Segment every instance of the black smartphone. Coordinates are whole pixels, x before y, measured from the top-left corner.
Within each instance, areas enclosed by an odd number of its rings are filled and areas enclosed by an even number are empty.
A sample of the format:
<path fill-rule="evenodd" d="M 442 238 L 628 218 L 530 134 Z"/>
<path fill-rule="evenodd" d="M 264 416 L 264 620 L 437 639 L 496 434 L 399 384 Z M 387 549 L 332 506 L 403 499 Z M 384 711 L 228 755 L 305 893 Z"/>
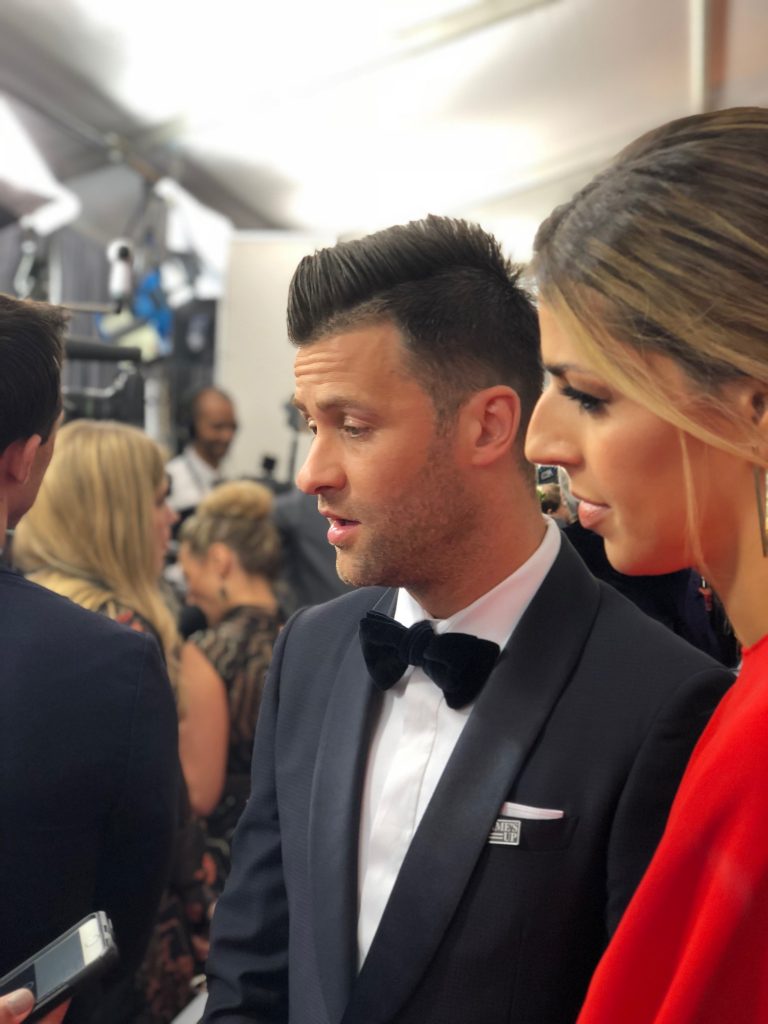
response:
<path fill-rule="evenodd" d="M 118 953 L 110 920 L 102 910 L 87 917 L 0 979 L 0 995 L 22 988 L 31 989 L 37 1002 L 27 1021 L 34 1021 L 74 994 L 79 985 L 98 976 L 118 960 Z"/>

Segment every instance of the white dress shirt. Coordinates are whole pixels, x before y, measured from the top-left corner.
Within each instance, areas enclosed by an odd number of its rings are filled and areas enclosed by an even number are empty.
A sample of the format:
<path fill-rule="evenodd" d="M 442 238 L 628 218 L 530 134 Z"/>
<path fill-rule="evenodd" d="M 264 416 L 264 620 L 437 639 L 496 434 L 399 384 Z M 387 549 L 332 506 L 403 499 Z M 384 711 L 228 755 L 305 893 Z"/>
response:
<path fill-rule="evenodd" d="M 409 668 L 399 682 L 384 694 L 382 711 L 371 741 L 362 800 L 358 858 L 359 876 L 358 963 L 363 963 L 411 841 L 474 704 L 453 710 L 447 706 L 442 690 L 419 668 Z M 519 569 L 469 606 L 447 619 L 432 621 L 436 633 L 463 632 L 497 643 L 502 650 L 554 562 L 561 544 L 560 530 L 551 518 L 545 516 L 547 528 L 542 544 Z M 430 617 L 402 587 L 398 592 L 395 620 L 407 627 Z"/>
<path fill-rule="evenodd" d="M 171 489 L 167 501 L 175 511 L 188 510 L 197 506 L 204 496 L 210 492 L 217 483 L 223 479 L 219 469 L 213 467 L 199 456 L 192 445 L 187 445 L 181 453 L 166 464 L 166 471 L 170 478 Z"/>

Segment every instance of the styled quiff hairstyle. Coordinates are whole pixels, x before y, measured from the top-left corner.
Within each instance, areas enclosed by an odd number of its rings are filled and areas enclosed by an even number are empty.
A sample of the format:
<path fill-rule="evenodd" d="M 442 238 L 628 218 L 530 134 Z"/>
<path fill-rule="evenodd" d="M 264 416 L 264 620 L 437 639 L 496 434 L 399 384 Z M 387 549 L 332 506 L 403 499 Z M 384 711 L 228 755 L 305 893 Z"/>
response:
<path fill-rule="evenodd" d="M 287 321 L 290 340 L 297 345 L 308 345 L 324 337 L 383 322 L 392 323 L 400 333 L 414 378 L 433 400 L 439 423 L 445 425 L 472 392 L 503 383 L 517 391 L 521 404 L 520 441 L 542 386 L 537 317 L 531 299 L 519 284 L 520 269 L 503 256 L 499 242 L 475 223 L 435 216 L 389 228 L 357 240 L 345 241 L 303 258 L 296 269 L 289 289 Z"/>
<path fill-rule="evenodd" d="M 228 547 L 236 556 L 244 573 L 251 575 L 261 575 L 271 580 L 275 579 L 280 568 L 281 554 L 279 534 L 271 518 L 272 494 L 268 488 L 253 481 L 235 481 L 219 485 L 203 498 L 193 515 L 184 521 L 179 534 L 180 540 L 187 544 L 192 555 L 198 558 L 204 558 L 212 544 L 219 542 Z"/>
<path fill-rule="evenodd" d="M 80 419 L 68 423 L 58 431 L 55 451 L 34 505 L 18 525 L 14 534 L 13 553 L 15 563 L 37 582 L 89 609 L 109 612 L 116 605 L 134 611 L 147 620 L 160 637 L 170 672 L 173 678 L 178 641 L 174 619 L 163 599 L 158 585 L 152 514 L 165 474 L 163 453 L 159 446 L 138 428 L 117 422 Z"/>
<path fill-rule="evenodd" d="M 722 386 L 745 375 L 768 384 L 768 109 L 736 108 L 679 119 L 650 132 L 626 148 L 607 169 L 541 224 L 535 243 L 534 269 L 541 298 L 567 327 L 595 369 L 618 388 L 688 434 L 756 462 L 756 437 L 728 402 Z M 679 389 L 654 373 L 653 355 L 671 357 L 690 383 L 688 401 L 681 401 Z"/>
<path fill-rule="evenodd" d="M 68 319 L 64 310 L 44 303 L 18 299 L 0 293 L 0 455 L 14 441 L 40 435 L 43 442 L 47 440 L 61 411 L 60 375 L 63 356 L 63 341 Z"/>

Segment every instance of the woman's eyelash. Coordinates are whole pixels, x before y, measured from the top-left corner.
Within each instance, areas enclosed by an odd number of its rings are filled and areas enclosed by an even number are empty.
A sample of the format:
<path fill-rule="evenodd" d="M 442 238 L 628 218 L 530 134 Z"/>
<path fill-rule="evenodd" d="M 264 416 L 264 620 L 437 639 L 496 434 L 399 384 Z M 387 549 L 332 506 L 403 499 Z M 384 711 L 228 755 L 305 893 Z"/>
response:
<path fill-rule="evenodd" d="M 586 392 L 578 390 L 570 385 L 564 385 L 561 389 L 561 394 L 575 402 L 586 412 L 600 412 L 607 404 L 605 399 L 598 398 Z"/>

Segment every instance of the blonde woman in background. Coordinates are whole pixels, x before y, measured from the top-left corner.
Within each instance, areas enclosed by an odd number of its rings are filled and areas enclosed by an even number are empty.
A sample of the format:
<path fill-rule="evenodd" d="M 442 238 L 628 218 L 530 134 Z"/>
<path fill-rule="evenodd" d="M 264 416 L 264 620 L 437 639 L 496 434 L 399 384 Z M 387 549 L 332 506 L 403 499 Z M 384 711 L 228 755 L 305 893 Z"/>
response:
<path fill-rule="evenodd" d="M 16 530 L 13 546 L 13 561 L 36 582 L 92 610 L 154 635 L 163 651 L 172 683 L 177 690 L 180 641 L 173 616 L 160 593 L 159 579 L 176 514 L 167 504 L 168 486 L 162 449 L 138 428 L 117 422 L 81 419 L 61 427 L 55 453 L 35 505 Z M 98 1024 L 132 1021 L 162 1024 L 171 1020 L 194 996 L 190 985 L 207 953 L 208 910 L 213 896 L 203 887 L 204 836 L 190 813 L 180 773 L 176 846 L 169 884 L 163 896 L 147 954 L 130 993 L 123 993 L 121 1005 L 105 1007 Z"/>
<path fill-rule="evenodd" d="M 594 976 L 578 1024 L 764 1024 L 768 1019 L 768 824 L 765 810 L 768 772 L 768 564 L 765 525 L 766 469 L 768 462 L 768 109 L 739 107 L 674 121 L 636 140 L 607 169 L 541 225 L 535 247 L 544 361 L 552 378 L 531 419 L 526 450 L 529 459 L 566 468 L 579 503 L 580 522 L 604 537 L 606 554 L 617 571 L 630 574 L 663 574 L 694 564 L 718 594 L 744 648 L 740 675 L 703 732 L 682 779 L 661 843 Z"/>
<path fill-rule="evenodd" d="M 162 452 L 158 445 L 137 428 L 122 423 L 81 419 L 65 425 L 59 431 L 56 451 L 36 503 L 16 529 L 13 545 L 13 561 L 34 581 L 70 599 L 80 605 L 154 634 L 161 645 L 173 684 L 177 682 L 179 641 L 175 621 L 161 594 L 158 583 L 176 514 L 167 505 L 168 486 Z"/>
<path fill-rule="evenodd" d="M 249 793 L 251 752 L 257 716 L 267 672 L 281 621 L 273 584 L 280 565 L 279 537 L 271 518 L 272 496 L 267 488 L 250 480 L 221 484 L 202 500 L 194 515 L 184 522 L 180 534 L 179 559 L 188 583 L 187 600 L 204 611 L 210 628 L 192 635 L 182 649 L 180 685 L 186 713 L 180 727 L 180 755 L 193 809 L 206 819 L 213 849 L 217 850 L 222 881 L 229 869 L 229 841 Z"/>

